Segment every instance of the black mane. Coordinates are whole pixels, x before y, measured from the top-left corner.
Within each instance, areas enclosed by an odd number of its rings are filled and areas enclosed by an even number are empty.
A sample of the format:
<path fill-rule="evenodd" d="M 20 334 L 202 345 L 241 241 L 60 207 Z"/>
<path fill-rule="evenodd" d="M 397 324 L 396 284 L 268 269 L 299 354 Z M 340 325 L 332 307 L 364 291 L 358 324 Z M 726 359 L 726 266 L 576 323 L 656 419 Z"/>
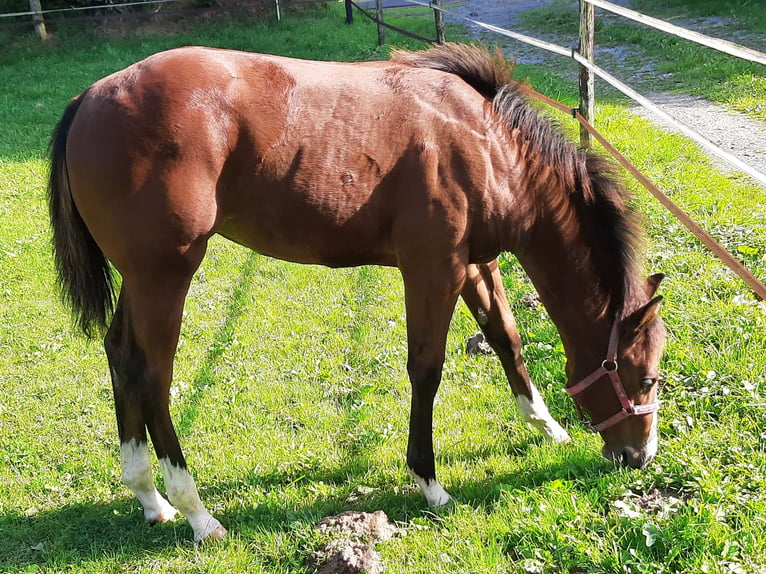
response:
<path fill-rule="evenodd" d="M 509 134 L 516 134 L 534 153 L 535 160 L 529 160 L 529 177 L 533 178 L 544 169 L 553 171 L 561 184 L 559 188 L 567 195 L 568 215 L 562 218 L 562 225 L 570 225 L 584 235 L 592 255 L 591 260 L 605 299 L 605 312 L 609 307 L 629 313 L 630 302 L 636 299 L 635 286 L 639 285 L 636 258 L 641 242 L 636 216 L 628 205 L 630 196 L 619 178 L 614 164 L 594 152 L 580 150 L 563 133 L 558 125 L 540 114 L 515 87 L 518 83 L 512 79 L 513 63 L 507 61 L 498 50 L 493 54 L 483 47 L 464 44 L 447 44 L 418 52 L 396 51 L 392 60 L 402 64 L 439 70 L 457 75 L 491 102 L 498 119 L 504 123 Z"/>

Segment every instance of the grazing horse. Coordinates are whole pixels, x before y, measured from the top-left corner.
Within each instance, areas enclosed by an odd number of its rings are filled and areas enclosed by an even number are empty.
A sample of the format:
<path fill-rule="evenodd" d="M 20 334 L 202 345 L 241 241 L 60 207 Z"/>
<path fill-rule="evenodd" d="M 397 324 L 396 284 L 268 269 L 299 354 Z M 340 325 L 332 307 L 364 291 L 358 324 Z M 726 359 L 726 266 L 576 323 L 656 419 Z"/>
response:
<path fill-rule="evenodd" d="M 643 467 L 657 451 L 657 370 L 666 337 L 655 292 L 662 275 L 642 279 L 636 259 L 639 234 L 623 188 L 609 163 L 593 153 L 580 151 L 513 89 L 509 66 L 501 56 L 472 45 L 448 45 L 421 52 L 397 52 L 390 62 L 359 63 L 312 62 L 266 55 L 193 47 L 161 52 L 95 83 L 70 103 L 52 137 L 49 195 L 56 265 L 63 294 L 86 335 L 106 331 L 104 344 L 111 372 L 121 450 L 123 482 L 137 495 L 149 522 L 168 521 L 179 509 L 191 523 L 196 540 L 221 538 L 227 531 L 203 506 L 183 455 L 167 406 L 185 296 L 211 236 L 219 234 L 260 253 L 289 261 L 339 267 L 372 264 L 398 267 L 404 282 L 408 351 L 407 369 L 412 388 L 407 464 L 431 506 L 443 505 L 451 499 L 436 479 L 432 438 L 433 401 L 440 383 L 449 323 L 458 297 L 462 296 L 501 361 L 524 418 L 555 442 L 569 439 L 567 433 L 553 420 L 522 363 L 520 340 L 495 257 L 502 251 L 513 252 L 529 275 L 562 338 L 567 357 L 567 385 L 580 411 L 587 413 L 604 440 L 604 455 L 634 467 Z M 164 475 L 169 502 L 155 489 L 147 445 L 147 428 Z M 122 282 L 115 304 L 112 267 L 120 273 Z"/>

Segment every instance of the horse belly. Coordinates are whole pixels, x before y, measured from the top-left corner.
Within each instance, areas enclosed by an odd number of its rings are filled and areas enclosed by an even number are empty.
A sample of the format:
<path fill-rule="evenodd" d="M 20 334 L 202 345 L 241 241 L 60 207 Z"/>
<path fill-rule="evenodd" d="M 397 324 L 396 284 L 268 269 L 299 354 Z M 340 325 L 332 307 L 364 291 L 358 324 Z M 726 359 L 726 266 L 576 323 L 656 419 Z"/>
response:
<path fill-rule="evenodd" d="M 219 199 L 219 234 L 260 253 L 281 259 L 301 263 L 320 264 L 332 267 L 343 267 L 367 264 L 394 265 L 394 259 L 388 231 L 390 224 L 374 197 L 347 189 L 305 189 L 290 183 L 280 183 L 259 179 L 246 191 L 237 192 L 236 197 L 223 202 Z"/>

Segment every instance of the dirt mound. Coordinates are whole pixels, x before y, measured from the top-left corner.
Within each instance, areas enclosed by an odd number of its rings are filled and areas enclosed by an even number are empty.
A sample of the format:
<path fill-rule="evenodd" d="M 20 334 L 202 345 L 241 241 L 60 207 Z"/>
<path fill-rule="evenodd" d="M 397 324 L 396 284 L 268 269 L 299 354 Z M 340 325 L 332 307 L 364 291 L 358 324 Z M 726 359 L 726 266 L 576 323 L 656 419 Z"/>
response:
<path fill-rule="evenodd" d="M 306 561 L 309 566 L 315 568 L 315 574 L 379 574 L 385 570 L 380 554 L 375 550 L 374 545 L 388 540 L 402 532 L 389 519 L 383 511 L 369 512 L 348 511 L 340 514 L 324 518 L 317 527 L 320 532 L 332 536 L 340 536 L 310 555 Z"/>

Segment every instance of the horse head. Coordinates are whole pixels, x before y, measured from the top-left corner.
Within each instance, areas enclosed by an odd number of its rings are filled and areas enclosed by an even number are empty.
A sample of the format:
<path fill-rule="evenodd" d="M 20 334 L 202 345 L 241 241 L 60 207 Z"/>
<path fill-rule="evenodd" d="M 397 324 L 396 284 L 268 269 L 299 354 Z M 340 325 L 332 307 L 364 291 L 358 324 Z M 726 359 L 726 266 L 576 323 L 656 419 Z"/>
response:
<path fill-rule="evenodd" d="M 587 412 L 590 417 L 589 426 L 601 434 L 604 441 L 602 452 L 606 458 L 637 468 L 643 468 L 656 455 L 658 444 L 658 365 L 665 346 L 666 332 L 659 314 L 662 298 L 654 295 L 663 276 L 659 274 L 648 278 L 645 288 L 648 301 L 628 314 L 618 314 L 612 325 L 606 355 L 600 366 L 583 378 L 571 378 L 566 390 L 574 399 L 580 413 Z"/>

